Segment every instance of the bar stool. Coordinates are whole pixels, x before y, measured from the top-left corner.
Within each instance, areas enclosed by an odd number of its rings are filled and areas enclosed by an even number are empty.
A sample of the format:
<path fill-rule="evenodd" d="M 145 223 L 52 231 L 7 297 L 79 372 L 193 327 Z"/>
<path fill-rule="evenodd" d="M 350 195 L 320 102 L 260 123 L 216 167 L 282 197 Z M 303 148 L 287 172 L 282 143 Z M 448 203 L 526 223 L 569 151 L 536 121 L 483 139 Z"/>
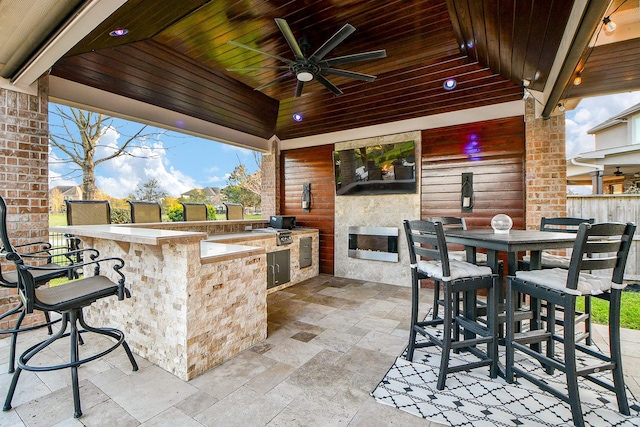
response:
<path fill-rule="evenodd" d="M 78 376 L 78 366 L 97 359 L 113 351 L 122 345 L 131 363 L 134 372 L 138 367 L 122 331 L 112 328 L 98 328 L 87 325 L 83 316 L 83 309 L 99 299 L 114 296 L 121 300 L 130 297 L 130 292 L 125 286 L 125 277 L 120 270 L 124 267 L 124 260 L 117 258 L 104 258 L 76 264 L 75 267 L 93 266 L 95 275 L 49 288 L 36 287 L 33 272 L 40 271 L 51 271 L 47 266 L 26 266 L 19 254 L 10 251 L 6 258 L 16 263 L 19 279 L 18 288 L 20 296 L 24 303 L 26 312 L 31 313 L 35 310 L 57 312 L 61 314 L 61 326 L 58 332 L 45 340 L 28 348 L 18 359 L 17 368 L 13 376 L 2 411 L 7 411 L 13 408 L 11 404 L 22 370 L 38 372 L 70 368 L 74 401 L 74 417 L 78 418 L 82 415 Z M 70 338 L 70 361 L 59 365 L 47 366 L 29 364 L 30 360 L 40 352 L 59 339 Z M 106 336 L 116 341 L 111 346 L 94 354 L 80 358 L 79 347 L 85 340 L 80 335 L 89 332 Z M 110 264 L 118 278 L 117 283 L 100 274 L 100 267 L 104 264 Z"/>
<path fill-rule="evenodd" d="M 522 377 L 570 404 L 575 426 L 584 426 L 579 389 L 578 378 L 589 380 L 615 393 L 620 413 L 630 415 L 624 381 L 620 343 L 620 310 L 621 294 L 624 287 L 623 276 L 633 236 L 636 226 L 632 224 L 608 223 L 594 224 L 582 223 L 579 227 L 568 269 L 555 268 L 532 271 L 518 271 L 515 276 L 509 276 L 507 282 L 506 380 L 513 383 L 516 375 Z M 577 298 L 587 295 L 609 301 L 609 355 L 577 342 L 575 309 Z M 544 374 L 537 376 L 515 365 L 515 350 L 538 360 L 548 375 L 558 369 L 566 374 L 567 392 L 553 387 L 544 378 Z M 516 334 L 514 314 L 519 292 L 530 296 L 530 309 L 533 314 L 530 331 Z M 562 333 L 556 331 L 556 306 L 562 309 L 563 317 Z M 612 371 L 613 384 L 593 374 L 608 370 Z M 556 342 L 563 346 L 564 353 L 558 357 L 555 351 Z M 600 270 L 605 275 L 594 275 Z"/>
<path fill-rule="evenodd" d="M 404 220 L 404 224 L 409 250 L 412 281 L 412 306 L 409 344 L 406 355 L 407 360 L 412 361 L 415 348 L 439 346 L 442 350 L 437 386 L 439 390 L 444 389 L 447 374 L 484 366 L 490 366 L 490 377 L 495 378 L 498 372 L 497 295 L 497 274 L 492 274 L 490 267 L 484 267 L 463 261 L 449 260 L 442 222 Z M 440 281 L 443 289 L 444 310 L 442 318 L 421 321 L 419 317 L 419 302 L 420 280 L 429 278 Z M 476 294 L 479 289 L 487 289 L 487 318 L 484 324 L 478 321 L 477 315 Z M 454 366 L 449 365 L 451 351 L 467 351 L 476 356 L 479 360 Z M 433 326 L 442 325 L 443 331 L 440 338 Z M 427 342 L 416 342 L 417 334 L 427 337 Z M 458 303 L 458 294 L 462 294 L 462 312 Z M 476 348 L 480 344 L 486 344 L 486 351 Z"/>

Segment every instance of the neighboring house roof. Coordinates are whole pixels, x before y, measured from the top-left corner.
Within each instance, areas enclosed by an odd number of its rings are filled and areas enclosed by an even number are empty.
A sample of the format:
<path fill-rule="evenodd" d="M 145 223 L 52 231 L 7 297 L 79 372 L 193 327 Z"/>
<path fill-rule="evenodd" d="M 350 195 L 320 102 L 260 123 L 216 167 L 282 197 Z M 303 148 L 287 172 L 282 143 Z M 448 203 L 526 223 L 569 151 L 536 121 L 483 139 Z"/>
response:
<path fill-rule="evenodd" d="M 77 197 L 81 196 L 82 193 L 79 187 L 80 186 L 56 186 L 50 190 L 50 193 L 54 191 L 55 190 L 59 191 L 63 196 L 64 197 Z"/>
<path fill-rule="evenodd" d="M 192 189 L 186 192 L 181 194 L 181 196 L 185 197 L 189 197 L 195 195 L 199 192 L 202 191 L 208 197 L 214 197 L 220 195 L 221 189 L 217 187 L 203 187 L 205 188 L 197 189 L 199 188 Z"/>
<path fill-rule="evenodd" d="M 639 103 L 629 108 L 599 124 L 586 132 L 589 134 L 594 134 L 617 124 L 626 122 L 629 117 L 640 111 L 640 103 Z"/>

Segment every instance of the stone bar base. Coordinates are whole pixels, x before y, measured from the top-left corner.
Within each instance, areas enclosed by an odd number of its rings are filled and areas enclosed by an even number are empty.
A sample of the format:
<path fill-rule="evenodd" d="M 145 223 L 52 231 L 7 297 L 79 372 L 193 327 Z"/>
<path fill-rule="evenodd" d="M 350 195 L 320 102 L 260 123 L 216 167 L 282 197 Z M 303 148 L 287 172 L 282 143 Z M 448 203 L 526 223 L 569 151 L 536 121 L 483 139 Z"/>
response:
<path fill-rule="evenodd" d="M 191 379 L 266 338 L 267 333 L 266 278 L 266 253 L 260 248 L 217 259 L 201 259 L 200 237 L 179 239 L 154 245 L 120 241 L 104 238 L 83 237 L 85 246 L 97 248 L 103 256 L 115 256 L 123 258 L 126 263 L 124 271 L 132 297 L 119 302 L 115 297 L 99 301 L 86 310 L 89 324 L 115 327 L 124 331 L 128 342 L 134 352 L 184 380 Z"/>

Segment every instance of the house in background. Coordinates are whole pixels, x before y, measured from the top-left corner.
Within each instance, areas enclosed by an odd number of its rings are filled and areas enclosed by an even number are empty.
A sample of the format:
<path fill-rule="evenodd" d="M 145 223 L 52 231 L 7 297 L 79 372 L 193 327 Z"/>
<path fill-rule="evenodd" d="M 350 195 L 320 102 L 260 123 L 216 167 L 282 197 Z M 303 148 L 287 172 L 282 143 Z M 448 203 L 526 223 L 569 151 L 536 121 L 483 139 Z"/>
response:
<path fill-rule="evenodd" d="M 633 187 L 640 188 L 640 102 L 592 128 L 587 132 L 595 136 L 595 150 L 579 154 L 567 163 L 567 175 L 568 185 L 582 186 L 591 185 L 593 194 L 620 194 L 628 191 Z"/>
<path fill-rule="evenodd" d="M 50 212 L 63 212 L 65 208 L 64 203 L 65 200 L 82 200 L 82 190 L 80 186 L 57 186 L 52 188 L 49 192 L 50 204 Z"/>
<path fill-rule="evenodd" d="M 200 189 L 195 188 L 181 194 L 180 197 L 185 200 L 188 200 L 196 198 L 200 202 L 200 197 L 204 196 L 206 198 L 202 202 L 217 206 L 222 204 L 221 199 L 221 188 L 217 187 L 205 187 Z"/>

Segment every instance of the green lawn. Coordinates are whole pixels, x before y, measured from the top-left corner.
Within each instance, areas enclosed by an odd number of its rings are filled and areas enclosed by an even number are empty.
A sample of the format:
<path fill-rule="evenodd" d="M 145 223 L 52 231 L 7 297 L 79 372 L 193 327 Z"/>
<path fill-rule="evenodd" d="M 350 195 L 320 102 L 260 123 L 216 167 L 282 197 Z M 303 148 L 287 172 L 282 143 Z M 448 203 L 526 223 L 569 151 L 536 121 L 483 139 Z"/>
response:
<path fill-rule="evenodd" d="M 621 327 L 640 330 L 640 292 L 622 292 L 621 313 Z M 608 324 L 608 302 L 592 297 L 592 322 L 599 324 Z M 577 310 L 582 311 L 584 307 L 583 299 L 579 298 Z"/>
<path fill-rule="evenodd" d="M 50 213 L 49 216 L 49 226 L 63 226 L 67 225 L 66 214 L 64 213 Z"/>

